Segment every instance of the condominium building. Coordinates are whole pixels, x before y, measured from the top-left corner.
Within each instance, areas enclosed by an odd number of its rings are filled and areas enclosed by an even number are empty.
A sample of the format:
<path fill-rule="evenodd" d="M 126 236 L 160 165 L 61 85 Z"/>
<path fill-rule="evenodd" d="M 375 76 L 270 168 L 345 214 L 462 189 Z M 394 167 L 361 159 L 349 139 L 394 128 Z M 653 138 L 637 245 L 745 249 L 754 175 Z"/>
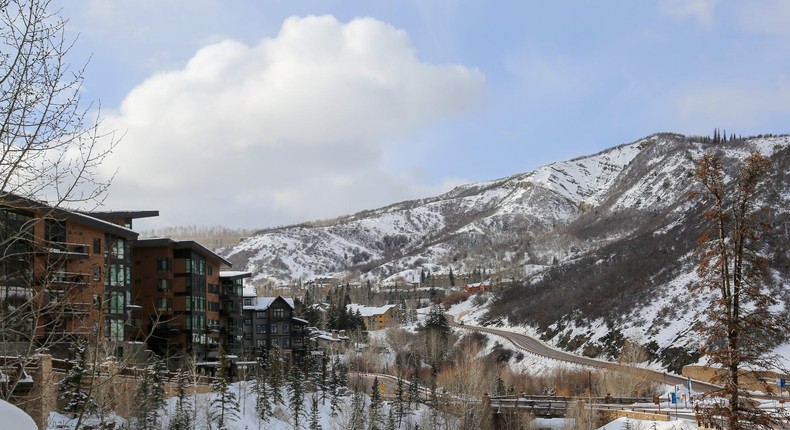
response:
<path fill-rule="evenodd" d="M 305 338 L 308 321 L 294 316 L 294 302 L 292 298 L 274 297 L 257 297 L 253 289 L 247 288 L 244 293 L 243 312 L 243 334 L 244 356 L 249 357 L 259 356 L 270 350 L 275 349 L 285 356 L 300 355 L 305 352 Z"/>
<path fill-rule="evenodd" d="M 217 359 L 220 345 L 221 318 L 220 268 L 224 266 L 230 267 L 231 263 L 194 241 L 178 241 L 166 238 L 136 240 L 133 249 L 134 253 L 132 299 L 137 306 L 133 313 L 135 330 L 135 340 L 144 341 L 153 352 L 169 359 L 172 365 L 177 366 L 181 359 L 193 358 L 199 361 Z"/>
<path fill-rule="evenodd" d="M 37 201 L 6 194 L 0 198 L 0 355 L 29 355 L 37 348 L 45 348 L 56 356 L 70 357 L 75 343 L 81 340 L 103 345 L 112 355 L 123 356 L 131 302 L 131 242 L 139 236 L 131 228 L 132 219 L 158 215 L 157 211 L 83 213 L 54 207 Z"/>

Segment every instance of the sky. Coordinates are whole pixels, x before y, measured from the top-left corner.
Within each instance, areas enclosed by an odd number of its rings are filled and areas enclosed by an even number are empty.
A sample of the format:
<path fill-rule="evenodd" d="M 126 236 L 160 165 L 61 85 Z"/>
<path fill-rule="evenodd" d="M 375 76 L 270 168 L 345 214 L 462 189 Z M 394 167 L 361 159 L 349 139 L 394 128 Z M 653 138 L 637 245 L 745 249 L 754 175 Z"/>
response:
<path fill-rule="evenodd" d="M 160 217 L 138 221 L 136 228 L 188 225 L 264 228 L 335 217 L 406 200 L 437 195 L 463 183 L 487 181 L 529 171 L 546 164 L 587 155 L 658 132 L 708 135 L 716 128 L 743 135 L 789 132 L 790 100 L 790 1 L 766 0 L 547 1 L 361 0 L 54 0 L 62 16 L 68 19 L 67 37 L 77 39 L 68 57 L 75 67 L 87 62 L 81 98 L 101 107 L 102 129 L 124 136 L 98 173 L 104 177 L 115 175 L 102 210 L 160 210 Z"/>

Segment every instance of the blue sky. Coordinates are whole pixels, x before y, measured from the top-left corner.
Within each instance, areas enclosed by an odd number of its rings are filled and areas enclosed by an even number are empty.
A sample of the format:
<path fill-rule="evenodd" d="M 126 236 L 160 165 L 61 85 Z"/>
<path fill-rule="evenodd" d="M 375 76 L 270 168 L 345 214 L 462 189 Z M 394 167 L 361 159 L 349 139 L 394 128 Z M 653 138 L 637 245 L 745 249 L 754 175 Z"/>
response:
<path fill-rule="evenodd" d="M 159 209 L 162 216 L 141 226 L 189 224 L 265 227 L 337 216 L 408 199 L 435 195 L 462 183 L 485 181 L 532 170 L 538 166 L 596 152 L 661 131 L 708 135 L 715 126 L 741 135 L 787 132 L 790 104 L 790 2 L 779 0 L 728 1 L 724 0 L 592 1 L 384 1 L 60 0 L 71 36 L 80 35 L 70 58 L 76 65 L 90 58 L 82 95 L 85 100 L 101 101 L 106 127 L 127 133 L 103 174 L 118 170 L 105 209 Z"/>

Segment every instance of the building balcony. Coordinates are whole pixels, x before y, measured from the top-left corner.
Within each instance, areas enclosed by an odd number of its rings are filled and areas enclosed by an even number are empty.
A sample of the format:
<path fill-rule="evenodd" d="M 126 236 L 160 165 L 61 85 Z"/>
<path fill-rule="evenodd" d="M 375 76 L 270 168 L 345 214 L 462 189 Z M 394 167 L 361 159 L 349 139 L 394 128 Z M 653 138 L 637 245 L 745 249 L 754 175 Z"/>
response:
<path fill-rule="evenodd" d="M 36 254 L 40 256 L 45 256 L 51 259 L 85 259 L 89 258 L 90 247 L 86 244 L 65 242 L 59 241 L 44 241 L 36 248 Z"/>
<path fill-rule="evenodd" d="M 154 329 L 154 334 L 158 336 L 172 336 L 177 335 L 183 333 L 183 327 L 177 324 L 158 324 Z"/>
<path fill-rule="evenodd" d="M 63 271 L 57 271 L 59 272 L 54 272 L 38 277 L 38 284 L 52 289 L 78 287 L 87 287 L 90 278 L 89 274 Z"/>

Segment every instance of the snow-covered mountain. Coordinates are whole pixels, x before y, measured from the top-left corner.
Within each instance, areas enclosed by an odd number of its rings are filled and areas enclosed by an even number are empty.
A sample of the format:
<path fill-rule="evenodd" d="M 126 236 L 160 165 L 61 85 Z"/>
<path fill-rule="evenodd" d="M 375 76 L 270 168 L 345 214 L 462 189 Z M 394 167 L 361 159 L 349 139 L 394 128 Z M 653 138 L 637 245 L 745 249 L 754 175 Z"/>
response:
<path fill-rule="evenodd" d="M 770 156 L 774 164 L 762 199 L 772 210 L 774 225 L 781 227 L 771 240 L 780 294 L 787 294 L 790 272 L 788 229 L 790 200 L 790 136 L 748 138 L 713 144 L 707 139 L 660 133 L 592 155 L 542 166 L 534 171 L 484 183 L 464 185 L 437 197 L 404 202 L 331 220 L 260 231 L 235 246 L 219 251 L 237 267 L 254 272 L 253 282 L 289 282 L 333 275 L 344 275 L 384 281 L 398 278 L 419 279 L 420 270 L 441 276 L 452 269 L 456 276 L 482 269 L 496 281 L 512 279 L 524 284 L 504 291 L 488 312 L 488 321 L 536 327 L 558 346 L 592 355 L 613 355 L 624 337 L 637 338 L 668 366 L 693 360 L 694 337 L 688 335 L 696 306 L 706 298 L 689 295 L 686 286 L 693 280 L 695 263 L 694 247 L 703 226 L 699 202 L 687 197 L 698 186 L 692 176 L 694 160 L 707 151 L 719 151 L 732 167 L 753 149 Z"/>

